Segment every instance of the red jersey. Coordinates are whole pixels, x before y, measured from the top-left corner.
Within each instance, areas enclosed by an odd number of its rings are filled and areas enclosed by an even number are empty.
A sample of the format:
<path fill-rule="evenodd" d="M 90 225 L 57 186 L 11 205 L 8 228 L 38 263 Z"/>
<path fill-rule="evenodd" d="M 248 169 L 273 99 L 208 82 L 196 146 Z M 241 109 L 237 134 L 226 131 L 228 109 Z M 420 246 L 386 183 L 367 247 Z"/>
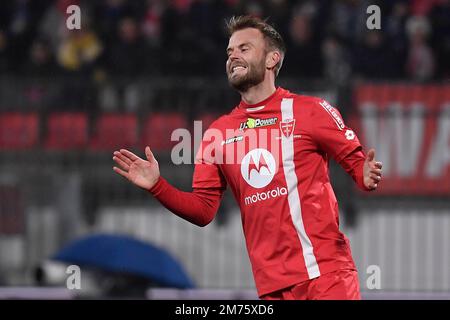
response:
<path fill-rule="evenodd" d="M 348 155 L 362 149 L 360 143 L 352 130 L 345 125 L 339 112 L 322 99 L 294 94 L 279 87 L 274 94 L 267 99 L 255 105 L 248 105 L 242 102 L 230 113 L 216 120 L 205 133 L 195 167 L 193 182 L 194 190 L 223 190 L 229 185 L 240 208 L 245 239 L 259 296 L 302 282 L 339 269 L 355 269 L 348 240 L 339 229 L 338 204 L 329 179 L 328 163 L 331 156 L 341 165 Z M 362 172 L 355 177 L 362 185 Z"/>

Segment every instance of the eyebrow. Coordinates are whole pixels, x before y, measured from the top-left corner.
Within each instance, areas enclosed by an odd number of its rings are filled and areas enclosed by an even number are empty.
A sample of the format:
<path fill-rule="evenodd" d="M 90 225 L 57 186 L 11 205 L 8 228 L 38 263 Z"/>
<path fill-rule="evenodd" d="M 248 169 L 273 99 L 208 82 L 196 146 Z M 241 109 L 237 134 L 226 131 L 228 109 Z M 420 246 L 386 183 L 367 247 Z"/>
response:
<path fill-rule="evenodd" d="M 244 46 L 251 46 L 251 43 L 250 42 L 246 42 L 241 44 L 237 47 L 240 48 L 242 48 Z M 232 47 L 228 47 L 226 50 L 227 55 L 232 49 Z"/>

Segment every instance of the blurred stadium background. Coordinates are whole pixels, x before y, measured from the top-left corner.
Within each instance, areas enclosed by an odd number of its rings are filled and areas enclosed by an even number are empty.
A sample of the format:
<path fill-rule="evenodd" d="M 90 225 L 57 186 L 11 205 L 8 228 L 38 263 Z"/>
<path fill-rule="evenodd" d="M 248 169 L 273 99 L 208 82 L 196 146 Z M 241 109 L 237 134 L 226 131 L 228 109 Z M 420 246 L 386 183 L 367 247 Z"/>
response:
<path fill-rule="evenodd" d="M 132 289 L 137 280 L 123 279 L 120 287 L 118 277 L 99 280 L 82 269 L 82 290 L 67 291 L 65 269 L 51 263 L 50 258 L 65 245 L 86 235 L 101 233 L 129 235 L 151 243 L 167 251 L 178 260 L 195 284 L 195 291 L 166 291 L 156 284 L 148 285 L 147 298 L 208 297 L 234 298 L 257 297 L 244 243 L 239 212 L 232 198 L 227 194 L 213 223 L 202 229 L 192 225 L 169 213 L 145 192 L 132 186 L 112 171 L 112 151 L 125 146 L 142 155 L 144 146 L 149 144 L 157 155 L 163 176 L 181 189 L 190 190 L 193 165 L 173 165 L 170 158 L 172 131 L 177 128 L 192 128 L 194 120 L 203 120 L 203 129 L 218 115 L 230 111 L 240 98 L 227 84 L 224 69 L 227 38 L 224 28 L 224 20 L 235 14 L 250 14 L 266 17 L 279 29 L 287 43 L 287 56 L 277 83 L 295 92 L 324 97 L 339 109 L 367 147 L 375 147 L 384 165 L 384 179 L 378 192 L 365 194 L 356 191 L 352 182 L 336 164 L 332 163 L 332 177 L 341 210 L 341 228 L 350 239 L 364 298 L 405 298 L 450 297 L 450 0 L 381 1 L 347 0 L 288 1 L 284 0 L 249 1 L 227 0 L 105 0 L 85 1 L 63 0 L 7 0 L 0 4 L 0 298 L 19 296 L 40 298 L 109 297 L 113 286 L 117 297 L 138 296 Z M 66 9 L 71 3 L 81 7 L 81 30 L 68 30 Z M 372 3 L 381 7 L 381 30 L 368 30 L 366 9 Z M 369 267 L 375 265 L 381 270 L 381 290 L 368 290 Z"/>

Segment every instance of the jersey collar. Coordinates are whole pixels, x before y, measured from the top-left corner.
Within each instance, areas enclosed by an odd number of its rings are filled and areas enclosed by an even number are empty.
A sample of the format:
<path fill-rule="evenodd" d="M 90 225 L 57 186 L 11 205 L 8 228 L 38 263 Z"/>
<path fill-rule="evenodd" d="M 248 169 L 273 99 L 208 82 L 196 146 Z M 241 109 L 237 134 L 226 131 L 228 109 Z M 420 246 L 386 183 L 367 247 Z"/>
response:
<path fill-rule="evenodd" d="M 266 99 L 255 104 L 247 104 L 242 99 L 239 105 L 238 104 L 238 109 L 245 112 L 254 112 L 259 111 L 264 109 L 266 105 L 281 95 L 284 90 L 280 87 L 278 87 L 274 93 Z"/>

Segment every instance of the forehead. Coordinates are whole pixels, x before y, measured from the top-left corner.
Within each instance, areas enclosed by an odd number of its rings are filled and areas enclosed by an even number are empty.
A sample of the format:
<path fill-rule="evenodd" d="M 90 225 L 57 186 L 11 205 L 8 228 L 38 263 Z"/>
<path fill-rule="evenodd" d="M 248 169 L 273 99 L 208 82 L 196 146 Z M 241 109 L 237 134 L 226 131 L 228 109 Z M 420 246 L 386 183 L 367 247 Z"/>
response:
<path fill-rule="evenodd" d="M 252 44 L 255 46 L 260 46 L 265 44 L 263 35 L 258 29 L 252 28 L 248 28 L 240 30 L 239 30 L 233 33 L 229 40 L 229 43 L 228 48 L 241 46 L 241 44 L 248 43 Z"/>

